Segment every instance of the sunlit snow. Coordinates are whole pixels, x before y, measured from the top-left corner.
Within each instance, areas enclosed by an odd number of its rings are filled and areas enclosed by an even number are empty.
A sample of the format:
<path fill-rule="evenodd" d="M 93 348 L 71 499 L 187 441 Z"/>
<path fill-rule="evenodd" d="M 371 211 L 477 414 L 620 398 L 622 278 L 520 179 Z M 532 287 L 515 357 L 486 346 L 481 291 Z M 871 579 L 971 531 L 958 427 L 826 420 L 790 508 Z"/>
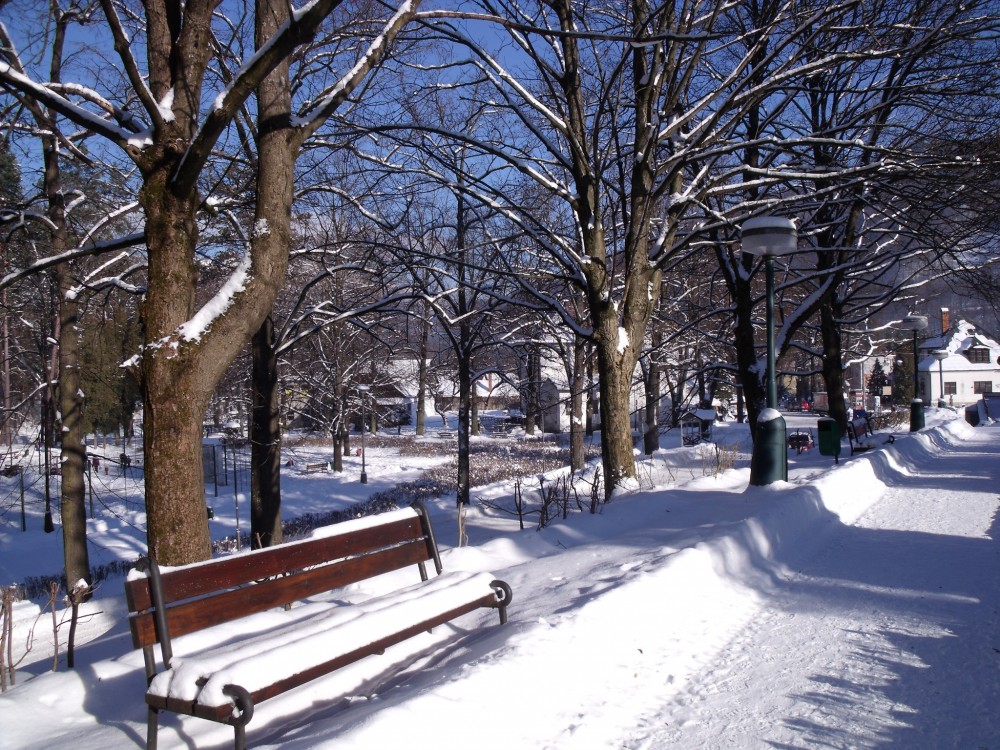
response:
<path fill-rule="evenodd" d="M 428 501 L 449 579 L 474 580 L 489 571 L 511 584 L 514 594 L 507 625 L 500 626 L 493 610 L 480 610 L 259 706 L 248 728 L 249 747 L 287 750 L 408 747 L 428 750 L 523 749 L 844 747 L 993 748 L 1000 733 L 1000 672 L 996 668 L 1000 582 L 996 575 L 1000 456 L 995 424 L 972 429 L 947 409 L 928 409 L 928 428 L 920 433 L 877 433 L 875 449 L 853 456 L 843 450 L 839 464 L 815 450 L 789 454 L 789 483 L 749 488 L 747 425 L 716 424 L 714 445 L 681 447 L 677 430 L 664 434 L 661 451 L 638 459 L 638 478 L 595 515 L 575 509 L 540 531 L 474 502 L 464 522 L 470 545 L 459 548 L 454 496 Z M 93 600 L 83 607 L 74 669 L 51 672 L 52 628 L 39 600 L 14 604 L 14 654 L 20 660 L 16 686 L 0 696 L 1 746 L 29 750 L 109 750 L 142 746 L 145 729 L 143 657 L 129 645 L 122 576 L 102 582 Z M 297 607 L 259 616 L 287 629 L 289 615 L 302 621 L 282 635 L 265 624 L 264 640 L 243 645 L 237 625 L 176 640 L 177 670 L 163 691 L 187 695 L 199 674 L 210 675 L 207 692 L 228 679 L 266 679 L 331 647 L 323 617 L 354 618 L 360 640 L 384 622 L 365 602 L 413 581 L 413 570 L 394 573 Z M 359 484 L 360 456 L 346 456 L 343 475 L 285 467 L 282 480 L 285 517 L 348 506 L 450 457 L 444 443 L 435 457 L 412 459 L 369 446 L 366 485 Z M 18 506 L 7 507 L 0 530 L 0 578 L 10 582 L 59 570 L 61 534 L 43 534 L 39 490 L 32 490 L 25 534 L 20 531 Z M 135 507 L 87 521 L 94 564 L 141 555 L 143 512 Z M 165 713 L 160 747 L 231 747 L 231 728 Z M 221 487 L 217 497 L 209 485 L 213 536 L 233 534 L 237 511 L 248 525 L 246 488 Z M 96 488 L 136 492 L 138 474 L 106 477 L 95 475 Z M 472 496 L 508 503 L 514 486 L 504 483 L 475 489 Z M 736 469 L 714 472 L 711 462 L 731 446 L 737 457 Z M 789 414 L 789 429 L 815 429 L 815 416 Z M 24 656 L 24 640 L 36 617 L 34 647 Z M 538 495 L 537 480 L 527 478 L 524 493 Z M 3 478 L 3 490 L 12 491 L 18 479 Z"/>

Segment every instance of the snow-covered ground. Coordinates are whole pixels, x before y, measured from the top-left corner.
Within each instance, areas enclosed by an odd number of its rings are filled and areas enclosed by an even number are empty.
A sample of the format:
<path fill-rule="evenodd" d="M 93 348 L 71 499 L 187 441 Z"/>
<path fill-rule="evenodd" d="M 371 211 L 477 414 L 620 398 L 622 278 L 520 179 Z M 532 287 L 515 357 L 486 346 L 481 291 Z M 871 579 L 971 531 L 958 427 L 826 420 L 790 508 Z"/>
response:
<path fill-rule="evenodd" d="M 514 587 L 509 624 L 500 627 L 492 610 L 473 614 L 258 707 L 247 733 L 254 748 L 542 749 L 665 748 L 1000 748 L 1000 494 L 1000 443 L 997 426 L 969 427 L 946 411 L 929 411 L 927 430 L 851 457 L 845 443 L 839 466 L 815 451 L 790 455 L 790 483 L 749 489 L 747 466 L 717 474 L 699 448 L 669 448 L 642 460 L 639 486 L 615 497 L 595 515 L 577 512 L 545 529 L 519 531 L 517 521 L 476 503 L 465 520 L 470 545 L 456 549 L 458 529 L 453 497 L 429 502 L 447 570 L 490 571 Z M 53 672 L 49 614 L 35 625 L 35 643 L 17 672 L 17 685 L 0 696 L 0 747 L 93 750 L 143 746 L 145 730 L 142 656 L 130 649 L 120 577 L 102 583 L 78 635 L 76 669 Z M 359 485 L 355 456 L 342 477 L 289 470 L 283 481 L 286 517 L 336 508 L 416 475 L 428 461 L 368 451 L 369 485 Z M 11 582 L 47 572 L 60 557 L 59 534 L 42 535 L 40 517 L 29 514 L 26 534 L 14 509 L 8 509 L 0 527 L 0 580 Z M 91 521 L 92 560 L 131 559 L 141 551 L 140 511 L 118 508 Z M 232 745 L 231 729 L 199 720 L 165 715 L 161 727 L 161 748 L 222 748 Z M 235 498 L 219 496 L 212 531 L 219 537 L 235 529 Z M 16 607 L 15 648 L 20 648 L 38 610 L 38 601 Z M 719 442 L 747 445 L 744 426 L 717 426 Z M 498 484 L 472 493 L 502 504 L 513 488 Z M 360 585 L 341 597 L 362 601 L 371 590 Z M 815 418 L 789 417 L 791 428 Z"/>

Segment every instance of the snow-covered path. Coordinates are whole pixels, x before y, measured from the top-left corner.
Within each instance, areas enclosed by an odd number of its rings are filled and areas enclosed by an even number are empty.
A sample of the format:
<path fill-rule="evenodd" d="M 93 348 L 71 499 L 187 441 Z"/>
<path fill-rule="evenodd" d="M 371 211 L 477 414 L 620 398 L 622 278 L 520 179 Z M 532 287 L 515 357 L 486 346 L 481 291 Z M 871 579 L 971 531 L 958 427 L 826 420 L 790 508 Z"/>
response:
<path fill-rule="evenodd" d="M 693 448 L 665 450 L 643 461 L 645 485 L 624 491 L 595 514 L 575 511 L 537 531 L 478 502 L 466 515 L 467 546 L 442 549 L 445 570 L 494 573 L 515 589 L 510 622 L 500 627 L 492 611 L 477 612 L 258 706 L 247 739 L 255 750 L 385 750 L 403 745 L 418 750 L 592 750 L 894 748 L 909 750 L 1000 750 L 1000 423 L 973 429 L 947 412 L 920 434 L 901 433 L 893 444 L 839 461 L 811 452 L 793 457 L 791 482 L 748 488 L 748 468 L 707 472 Z M 14 687 L 0 696 L 0 750 L 117 750 L 144 746 L 143 657 L 130 646 L 121 580 L 109 578 L 89 605 L 79 637 L 76 668 L 49 672 L 51 646 L 43 642 L 44 623 Z M 161 721 L 162 749 L 232 748 L 230 727 L 171 715 Z M 289 500 L 310 512 L 337 498 L 370 491 L 353 476 L 301 476 L 289 475 Z M 35 569 L 24 561 L 56 553 L 37 516 L 28 520 L 35 533 L 0 532 L 0 562 L 22 578 Z M 458 537 L 452 498 L 428 501 L 440 542 Z M 101 550 L 119 550 L 129 531 L 97 518 L 90 529 Z M 238 635 L 224 627 L 209 637 L 175 641 L 175 652 L 223 647 Z M 40 612 L 38 602 L 24 602 L 15 611 L 15 634 L 22 643 Z M 374 457 L 372 475 L 388 482 L 409 472 L 392 456 Z M 510 498 L 511 486 L 502 483 L 477 490 L 477 496 Z M 364 585 L 337 593 L 337 599 L 362 601 L 374 591 Z M 414 570 L 397 572 L 410 583 Z"/>
<path fill-rule="evenodd" d="M 890 480 L 885 495 L 853 524 L 841 527 L 797 573 L 765 592 L 761 614 L 731 641 L 710 670 L 697 677 L 663 709 L 661 727 L 641 746 L 646 750 L 673 748 L 860 748 L 957 749 L 1000 748 L 1000 530 L 1000 449 L 990 431 L 979 432 L 962 453 L 944 450 L 912 477 L 909 468 L 880 455 L 875 463 L 881 478 Z"/>

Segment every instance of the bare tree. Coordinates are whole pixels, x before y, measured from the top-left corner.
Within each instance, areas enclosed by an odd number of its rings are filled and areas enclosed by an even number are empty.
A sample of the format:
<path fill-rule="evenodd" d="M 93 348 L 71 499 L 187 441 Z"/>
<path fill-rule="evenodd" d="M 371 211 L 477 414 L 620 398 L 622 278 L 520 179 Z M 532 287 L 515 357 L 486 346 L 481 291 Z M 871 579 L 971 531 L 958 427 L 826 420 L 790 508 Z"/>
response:
<path fill-rule="evenodd" d="M 75 263 L 63 258 L 52 269 L 57 302 L 53 353 L 58 359 L 58 377 L 49 376 L 45 391 L 46 417 L 58 415 L 60 430 L 61 514 L 66 577 L 70 592 L 82 591 L 89 595 L 92 580 L 86 536 L 85 480 L 86 452 L 83 433 L 79 315 L 80 300 Z M 21 101 L 33 122 L 42 146 L 43 166 L 42 186 L 45 203 L 44 217 L 38 216 L 47 231 L 51 255 L 61 259 L 75 244 L 69 218 L 71 195 L 63 183 L 63 157 L 60 152 L 65 145 L 70 156 L 81 154 L 63 133 L 56 111 L 31 97 L 20 96 Z M 67 34 L 73 24 L 88 21 L 94 8 L 71 3 L 66 10 L 54 2 L 51 7 L 52 36 L 49 59 L 49 78 L 57 87 L 61 83 Z M 5 26 L 0 25 L 0 33 L 7 69 L 20 76 L 26 73 Z M 54 390 L 58 395 L 58 411 L 51 410 Z M 43 424 L 47 447 L 51 442 L 48 438 L 47 425 Z M 76 583 L 82 580 L 87 584 L 78 589 Z"/>
<path fill-rule="evenodd" d="M 503 55 L 459 19 L 434 23 L 434 31 L 472 53 L 466 95 L 491 112 L 489 126 L 473 134 L 449 133 L 505 163 L 563 206 L 557 232 L 535 212 L 540 202 L 516 204 L 497 184 L 496 173 L 471 177 L 467 183 L 488 203 L 499 206 L 547 255 L 548 274 L 560 273 L 580 289 L 586 304 L 586 327 L 564 313 L 564 322 L 593 342 L 599 370 L 603 462 L 608 496 L 624 480 L 635 475 L 629 408 L 634 372 L 644 348 L 663 269 L 687 253 L 700 250 L 697 231 L 714 226 L 731 227 L 732 219 L 709 208 L 716 196 L 739 192 L 731 166 L 743 143 L 743 121 L 750 108 L 775 95 L 802 63 L 791 40 L 804 33 L 802 19 L 833 19 L 837 6 L 801 9 L 783 3 L 749 35 L 741 34 L 729 17 L 742 3 L 658 3 L 638 0 L 614 9 L 585 6 L 565 0 L 527 6 L 485 1 L 474 23 L 491 22 L 504 31 L 517 56 Z M 760 65 L 768 68 L 770 76 L 755 76 Z M 543 290 L 536 290 L 536 299 L 551 302 Z"/>
<path fill-rule="evenodd" d="M 288 92 L 287 76 L 279 69 L 339 4 L 338 0 L 316 0 L 292 15 L 286 2 L 258 0 L 253 16 L 259 19 L 258 52 L 248 59 L 230 84 L 211 101 L 204 86 L 212 54 L 212 23 L 217 3 L 205 0 L 145 3 L 143 16 L 133 16 L 129 7 L 101 0 L 105 21 L 129 85 L 124 97 L 98 93 L 99 82 L 66 86 L 51 80 L 41 82 L 6 65 L 0 65 L 0 83 L 117 145 L 138 167 L 143 181 L 138 197 L 143 210 L 149 266 L 143 317 L 146 335 L 142 361 L 148 540 L 151 553 L 166 564 L 183 564 L 210 555 L 208 528 L 203 508 L 203 481 L 200 452 L 202 416 L 217 381 L 252 333 L 260 328 L 282 283 L 288 256 L 293 155 L 304 140 L 337 108 L 384 54 L 384 47 L 413 12 L 409 4 L 389 20 L 387 28 L 336 87 L 295 114 L 281 98 Z M 260 107 L 274 116 L 260 122 L 260 138 L 278 141 L 268 165 L 261 165 L 258 207 L 247 253 L 229 280 L 209 302 L 196 311 L 198 214 L 204 199 L 198 183 L 218 141 L 254 92 L 268 90 L 268 81 L 275 81 L 274 95 L 262 95 Z M 134 48 L 146 50 L 144 66 L 133 53 Z"/>

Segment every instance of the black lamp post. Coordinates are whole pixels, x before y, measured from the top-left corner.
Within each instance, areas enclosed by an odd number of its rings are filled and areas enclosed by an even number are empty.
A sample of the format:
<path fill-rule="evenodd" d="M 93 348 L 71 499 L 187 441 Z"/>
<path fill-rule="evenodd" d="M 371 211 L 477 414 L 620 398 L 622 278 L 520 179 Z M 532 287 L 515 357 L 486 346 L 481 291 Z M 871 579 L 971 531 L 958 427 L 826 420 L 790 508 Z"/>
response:
<path fill-rule="evenodd" d="M 365 396 L 369 389 L 369 385 L 356 385 L 356 389 L 360 392 L 361 396 L 362 415 L 361 436 L 361 452 L 362 462 L 360 478 L 360 484 L 367 484 L 365 438 L 365 434 L 367 430 L 366 409 L 366 401 Z"/>
<path fill-rule="evenodd" d="M 764 256 L 766 275 L 767 372 L 766 388 L 767 398 L 767 408 L 759 415 L 751 462 L 750 485 L 765 485 L 778 481 L 788 481 L 785 421 L 777 409 L 776 356 L 774 334 L 774 256 L 794 253 L 797 249 L 797 237 L 794 222 L 787 218 L 763 216 L 747 220 L 741 227 L 742 250 L 747 253 Z"/>
<path fill-rule="evenodd" d="M 931 352 L 931 356 L 939 363 L 939 398 L 937 404 L 938 408 L 945 408 L 947 404 L 944 397 L 943 362 L 951 353 L 945 349 L 938 349 Z"/>
<path fill-rule="evenodd" d="M 917 431 L 923 428 L 925 424 L 923 400 L 919 398 L 918 355 L 918 332 L 927 328 L 928 321 L 926 316 L 916 315 L 907 315 L 900 324 L 901 329 L 912 331 L 913 347 L 913 397 L 911 402 L 910 423 L 910 432 Z"/>

